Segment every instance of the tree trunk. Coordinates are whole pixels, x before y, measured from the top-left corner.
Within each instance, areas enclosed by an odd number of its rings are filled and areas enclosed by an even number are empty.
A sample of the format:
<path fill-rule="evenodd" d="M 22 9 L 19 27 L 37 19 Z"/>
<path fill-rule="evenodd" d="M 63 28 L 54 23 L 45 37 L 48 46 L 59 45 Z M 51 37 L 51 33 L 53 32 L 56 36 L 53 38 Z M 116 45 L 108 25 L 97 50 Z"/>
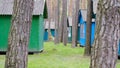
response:
<path fill-rule="evenodd" d="M 63 0 L 63 9 L 62 13 L 63 23 L 64 24 L 63 27 L 64 27 L 63 30 L 63 42 L 65 46 L 67 45 L 68 37 L 67 24 L 67 0 Z"/>
<path fill-rule="evenodd" d="M 73 0 L 68 0 L 68 5 L 67 3 L 68 7 L 68 17 L 72 17 L 72 13 L 73 7 Z"/>
<path fill-rule="evenodd" d="M 55 44 L 58 44 L 59 42 L 58 34 L 59 24 L 59 0 L 56 0 L 56 4 L 57 2 L 55 9 L 56 10 L 55 13 L 55 41 L 54 39 Z"/>
<path fill-rule="evenodd" d="M 28 45 L 29 41 L 30 29 L 32 17 L 33 7 L 33 2 L 34 4 L 33 0 L 14 0 L 13 14 L 12 19 L 11 28 L 9 36 L 8 48 L 6 56 L 5 68 L 27 68 L 28 54 Z"/>
<path fill-rule="evenodd" d="M 62 10 L 62 5 L 63 1 L 62 3 L 63 0 L 60 0 L 59 4 L 60 2 L 60 13 L 58 14 L 60 14 L 59 18 L 60 16 L 59 20 L 60 18 L 59 23 L 59 27 L 58 31 L 59 35 L 58 34 L 59 40 L 59 42 L 62 42 L 63 41 L 62 37 L 63 39 L 63 23 L 62 12 L 63 8 Z"/>
<path fill-rule="evenodd" d="M 52 37 L 51 30 L 51 21 L 52 23 L 51 19 L 47 19 L 49 20 L 48 23 L 48 41 L 52 41 Z"/>
<path fill-rule="evenodd" d="M 93 49 L 91 50 L 93 50 L 91 58 L 91 64 L 90 68 L 116 68 L 116 64 L 118 56 L 117 53 L 118 55 L 118 47 L 119 39 L 119 35 L 120 19 L 119 21 L 120 17 L 120 1 L 118 0 L 99 0 L 98 6 L 97 17 L 96 24 L 98 25 L 96 26 L 97 30 L 96 28 L 95 41 L 93 47 Z"/>
<path fill-rule="evenodd" d="M 88 3 L 87 8 L 87 21 L 86 25 L 87 25 L 86 38 L 86 43 L 84 55 L 89 56 L 90 56 L 91 52 L 91 29 L 92 15 L 92 1 L 90 0 L 86 1 L 88 2 L 87 5 Z"/>
<path fill-rule="evenodd" d="M 77 45 L 77 39 L 78 35 L 77 37 L 78 33 L 77 35 L 78 27 L 78 19 L 79 7 L 79 0 L 74 0 L 73 3 L 74 1 L 73 7 L 73 11 L 72 24 L 72 47 L 76 47 Z"/>
<path fill-rule="evenodd" d="M 48 14 L 48 21 L 47 19 L 48 23 L 48 41 L 52 41 L 52 39 L 51 28 L 52 16 L 52 10 L 53 12 L 52 7 L 52 0 L 46 0 L 47 4 Z"/>

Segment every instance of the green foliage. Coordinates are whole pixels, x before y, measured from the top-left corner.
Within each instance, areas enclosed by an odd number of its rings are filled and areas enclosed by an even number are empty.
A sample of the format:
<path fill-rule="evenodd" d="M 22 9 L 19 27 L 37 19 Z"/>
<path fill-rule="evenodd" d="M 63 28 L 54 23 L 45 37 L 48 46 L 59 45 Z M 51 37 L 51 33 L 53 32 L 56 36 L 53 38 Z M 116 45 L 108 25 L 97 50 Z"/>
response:
<path fill-rule="evenodd" d="M 89 59 L 89 57 L 85 57 L 83 56 L 84 50 L 84 48 L 79 47 L 75 48 L 71 48 L 71 44 L 68 44 L 68 46 L 64 46 L 63 44 L 57 45 L 53 45 L 55 44 L 51 42 L 48 42 L 44 43 L 44 50 L 43 52 L 39 54 L 29 55 L 28 62 L 28 68 L 89 68 L 90 57 Z M 1 66 L 0 68 L 4 68 L 4 64 L 5 56 L 1 55 L 0 56 L 0 66 Z M 117 65 L 117 67 L 115 68 L 120 68 L 120 60 L 118 60 Z"/>

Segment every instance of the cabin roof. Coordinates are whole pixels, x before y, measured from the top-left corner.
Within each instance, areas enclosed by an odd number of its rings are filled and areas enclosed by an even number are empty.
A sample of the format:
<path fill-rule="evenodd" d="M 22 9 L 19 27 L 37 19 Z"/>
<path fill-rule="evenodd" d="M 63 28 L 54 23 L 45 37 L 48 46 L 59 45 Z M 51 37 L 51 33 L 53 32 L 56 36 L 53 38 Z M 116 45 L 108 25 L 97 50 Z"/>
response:
<path fill-rule="evenodd" d="M 45 19 L 44 26 L 45 29 L 49 29 L 49 22 L 50 21 L 46 20 Z M 56 22 L 52 21 L 50 23 L 50 29 L 55 29 L 56 27 L 55 28 L 55 23 Z"/>
<path fill-rule="evenodd" d="M 84 21 L 87 21 L 87 10 L 83 9 L 85 10 L 80 10 L 81 12 L 82 17 Z M 95 18 L 92 18 L 92 22 L 95 22 Z"/>
<path fill-rule="evenodd" d="M 96 15 L 97 9 L 98 0 L 93 0 L 93 11 Z"/>
<path fill-rule="evenodd" d="M 81 15 L 79 19 L 80 20 L 81 17 L 85 23 L 87 20 L 87 9 L 82 9 L 79 11 L 79 15 Z M 69 16 L 68 17 L 69 26 L 72 26 L 72 18 L 73 17 Z M 95 22 L 95 18 L 92 18 L 92 22 Z M 80 22 L 81 21 L 79 21 L 79 22 Z"/>
<path fill-rule="evenodd" d="M 13 10 L 13 6 L 14 0 L 0 0 L 0 15 L 11 15 Z M 45 0 L 35 0 L 34 5 L 33 15 L 38 15 L 42 14 L 43 15 L 44 10 Z"/>
<path fill-rule="evenodd" d="M 87 10 L 85 8 L 84 10 L 80 10 L 81 12 L 82 17 L 85 22 L 87 19 Z"/>
<path fill-rule="evenodd" d="M 72 17 L 69 16 L 68 19 L 69 26 L 72 26 Z"/>

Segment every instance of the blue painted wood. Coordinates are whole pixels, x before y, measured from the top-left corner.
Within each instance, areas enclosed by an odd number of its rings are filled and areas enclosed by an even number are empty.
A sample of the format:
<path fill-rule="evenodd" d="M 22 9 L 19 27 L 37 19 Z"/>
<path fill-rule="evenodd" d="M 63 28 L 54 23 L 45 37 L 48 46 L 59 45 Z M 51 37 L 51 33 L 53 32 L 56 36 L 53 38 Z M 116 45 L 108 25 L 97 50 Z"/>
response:
<path fill-rule="evenodd" d="M 79 10 L 79 23 L 78 24 L 80 25 L 80 29 L 78 26 L 78 31 L 79 29 L 78 33 L 79 37 L 78 35 L 79 39 L 78 41 L 81 46 L 85 46 L 86 42 L 86 22 L 83 18 L 81 12 Z M 94 42 L 95 30 L 95 26 L 96 26 L 95 22 L 92 22 L 91 27 L 91 46 Z M 118 52 L 118 56 L 120 56 L 120 41 L 119 39 Z M 79 33 L 80 30 L 80 35 Z"/>
<path fill-rule="evenodd" d="M 80 34 L 78 35 L 81 35 L 77 37 L 79 37 L 79 41 L 77 42 L 79 42 L 81 46 L 85 46 L 86 42 L 86 21 L 84 20 L 82 15 L 80 11 L 79 13 L 79 20 L 80 30 Z M 95 22 L 92 22 L 91 27 L 91 45 L 92 45 L 94 41 L 95 29 Z"/>
<path fill-rule="evenodd" d="M 92 25 L 91 30 L 91 45 L 92 45 L 94 41 L 95 31 L 95 22 L 92 22 L 92 23 L 91 27 Z"/>
<path fill-rule="evenodd" d="M 48 32 L 46 28 L 44 31 L 44 41 L 47 41 L 48 39 Z"/>
<path fill-rule="evenodd" d="M 55 36 L 55 29 L 51 29 L 51 33 L 54 38 Z"/>
<path fill-rule="evenodd" d="M 48 29 L 45 29 L 44 32 L 44 41 L 48 41 Z M 50 30 L 53 37 L 55 37 L 55 29 L 52 29 Z"/>
<path fill-rule="evenodd" d="M 118 52 L 118 56 L 120 56 L 120 39 L 119 41 Z"/>
<path fill-rule="evenodd" d="M 79 41 L 80 45 L 85 46 L 86 40 L 86 22 L 82 23 L 80 23 L 80 37 Z"/>

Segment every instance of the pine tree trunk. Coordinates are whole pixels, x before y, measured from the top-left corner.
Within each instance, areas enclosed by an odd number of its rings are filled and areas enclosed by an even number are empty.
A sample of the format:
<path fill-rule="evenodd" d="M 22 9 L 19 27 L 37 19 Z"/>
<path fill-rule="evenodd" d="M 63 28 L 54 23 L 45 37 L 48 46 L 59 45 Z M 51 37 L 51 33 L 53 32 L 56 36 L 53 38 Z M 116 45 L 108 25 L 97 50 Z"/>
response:
<path fill-rule="evenodd" d="M 72 24 L 72 47 L 76 47 L 77 45 L 77 41 L 78 33 L 77 35 L 78 27 L 78 19 L 79 7 L 79 0 L 74 0 L 73 3 L 74 1 L 73 7 L 73 11 Z"/>
<path fill-rule="evenodd" d="M 32 17 L 33 7 L 33 2 L 34 4 L 33 0 L 14 0 L 13 14 L 12 19 L 11 28 L 9 36 L 8 49 L 6 56 L 5 68 L 27 68 L 28 54 L 28 45 L 29 41 L 30 29 Z"/>
<path fill-rule="evenodd" d="M 47 19 L 49 20 L 48 23 L 48 41 L 52 41 L 51 29 L 51 21 L 52 23 L 51 19 Z"/>
<path fill-rule="evenodd" d="M 86 38 L 86 43 L 84 55 L 89 56 L 90 56 L 91 52 L 91 29 L 92 15 L 92 1 L 90 0 L 86 1 L 88 2 L 87 5 L 88 3 L 87 8 L 87 21 L 86 25 L 87 25 Z"/>
<path fill-rule="evenodd" d="M 59 4 L 60 2 L 60 13 L 58 14 L 60 14 L 59 18 L 60 16 L 59 20 L 60 18 L 59 23 L 59 27 L 58 31 L 59 35 L 58 34 L 59 40 L 59 42 L 63 42 L 63 27 L 64 29 L 63 24 L 62 12 L 63 8 L 62 7 L 63 0 L 60 0 Z"/>
<path fill-rule="evenodd" d="M 52 38 L 51 32 L 51 28 L 52 16 L 52 7 L 49 7 L 49 11 L 48 9 L 49 13 L 48 16 L 49 14 L 48 21 L 48 41 L 52 41 L 51 36 Z M 51 0 L 50 3 L 52 3 Z"/>
<path fill-rule="evenodd" d="M 99 0 L 98 6 L 97 17 L 96 24 L 98 25 L 96 26 L 97 30 L 96 28 L 95 41 L 93 47 L 92 51 L 93 49 L 91 60 L 91 64 L 90 68 L 116 68 L 116 64 L 118 56 L 117 54 L 118 54 L 117 50 L 118 52 L 119 35 L 120 19 L 120 1 L 118 0 Z"/>
<path fill-rule="evenodd" d="M 52 16 L 53 16 L 52 13 L 53 9 L 52 11 L 52 1 L 54 0 L 46 0 L 47 4 L 48 14 L 48 21 L 47 19 L 48 23 L 47 21 L 48 25 L 48 41 L 52 41 L 52 39 L 51 28 Z"/>
<path fill-rule="evenodd" d="M 59 0 L 56 0 L 56 4 L 57 2 L 55 9 L 56 10 L 55 13 L 55 41 L 54 39 L 55 44 L 58 44 L 59 42 L 59 37 L 58 39 L 59 34 L 58 36 L 59 23 L 59 8 L 60 10 L 59 5 Z"/>
<path fill-rule="evenodd" d="M 63 42 L 65 46 L 67 45 L 68 37 L 67 24 L 67 0 L 63 0 L 63 9 L 62 13 L 63 23 L 64 24 L 63 27 L 64 27 L 63 30 Z"/>

